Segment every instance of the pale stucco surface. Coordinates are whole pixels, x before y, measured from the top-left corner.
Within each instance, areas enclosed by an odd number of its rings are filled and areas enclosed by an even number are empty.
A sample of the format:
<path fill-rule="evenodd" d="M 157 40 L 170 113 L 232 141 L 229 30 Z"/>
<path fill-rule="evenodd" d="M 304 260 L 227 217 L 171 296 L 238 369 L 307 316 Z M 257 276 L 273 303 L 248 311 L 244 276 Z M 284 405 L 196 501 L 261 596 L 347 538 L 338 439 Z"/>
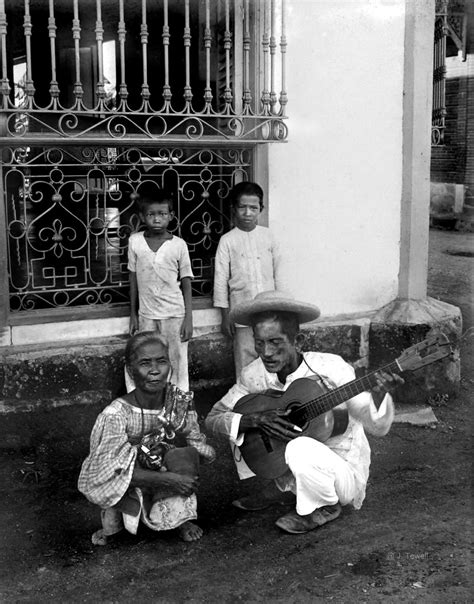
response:
<path fill-rule="evenodd" d="M 397 296 L 400 246 L 400 207 L 402 187 L 402 140 L 405 4 L 402 0 L 390 2 L 346 2 L 295 0 L 289 3 L 288 28 L 288 88 L 290 95 L 288 106 L 288 144 L 271 145 L 269 151 L 269 224 L 278 234 L 288 251 L 288 276 L 290 287 L 299 297 L 317 302 L 325 315 L 366 311 L 381 307 Z"/>

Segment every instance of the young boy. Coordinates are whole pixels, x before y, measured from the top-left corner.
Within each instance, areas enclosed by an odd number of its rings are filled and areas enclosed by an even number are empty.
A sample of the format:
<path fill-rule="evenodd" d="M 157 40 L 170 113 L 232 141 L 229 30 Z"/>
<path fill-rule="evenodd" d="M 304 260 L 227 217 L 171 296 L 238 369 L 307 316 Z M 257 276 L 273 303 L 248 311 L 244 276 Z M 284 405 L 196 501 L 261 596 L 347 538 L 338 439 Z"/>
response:
<path fill-rule="evenodd" d="M 184 240 L 170 233 L 167 229 L 173 215 L 171 195 L 152 183 L 146 183 L 140 187 L 138 201 L 140 218 L 146 225 L 146 231 L 132 234 L 129 239 L 128 260 L 128 269 L 130 273 L 130 291 L 131 311 L 129 332 L 131 336 L 138 331 L 156 330 L 166 338 L 169 344 L 169 354 L 171 366 L 175 369 L 169 380 L 186 393 L 189 389 L 187 347 L 193 332 L 191 280 L 193 276 L 188 250 Z M 126 372 L 127 391 L 134 387 Z"/>
<path fill-rule="evenodd" d="M 241 182 L 234 186 L 230 193 L 233 219 L 235 228 L 221 237 L 215 257 L 214 292 L 214 306 L 221 309 L 222 319 L 221 331 L 233 339 L 236 376 L 240 375 L 241 369 L 257 357 L 254 346 L 252 331 L 249 327 L 234 325 L 229 318 L 229 312 L 237 303 L 253 299 L 260 292 L 284 288 L 281 277 L 281 260 L 278 248 L 269 229 L 258 225 L 258 220 L 263 208 L 263 191 L 258 184 L 251 182 Z"/>

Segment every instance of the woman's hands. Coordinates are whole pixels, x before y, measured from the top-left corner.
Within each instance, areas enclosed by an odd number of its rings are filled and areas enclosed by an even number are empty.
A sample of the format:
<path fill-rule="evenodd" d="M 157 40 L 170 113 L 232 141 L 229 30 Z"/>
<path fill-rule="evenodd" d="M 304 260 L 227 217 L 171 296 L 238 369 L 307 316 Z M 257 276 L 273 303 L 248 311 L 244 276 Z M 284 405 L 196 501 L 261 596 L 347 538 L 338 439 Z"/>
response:
<path fill-rule="evenodd" d="M 139 487 L 150 487 L 156 489 L 162 489 L 168 496 L 175 495 L 189 496 L 198 491 L 199 481 L 199 477 L 179 474 L 173 472 L 150 470 L 142 468 L 136 463 L 133 473 L 131 485 Z"/>
<path fill-rule="evenodd" d="M 198 491 L 199 481 L 198 476 L 192 476 L 182 475 L 167 471 L 156 473 L 160 475 L 160 485 L 168 489 L 178 495 L 189 496 Z"/>

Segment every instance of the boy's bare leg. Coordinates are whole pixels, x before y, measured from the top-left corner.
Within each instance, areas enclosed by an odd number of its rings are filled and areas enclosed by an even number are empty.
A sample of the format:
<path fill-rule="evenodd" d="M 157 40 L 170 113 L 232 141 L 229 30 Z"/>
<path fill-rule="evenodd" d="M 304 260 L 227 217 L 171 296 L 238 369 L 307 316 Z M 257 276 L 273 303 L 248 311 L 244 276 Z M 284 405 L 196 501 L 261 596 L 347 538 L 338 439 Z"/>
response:
<path fill-rule="evenodd" d="M 255 360 L 258 356 L 255 350 L 255 347 L 252 328 L 248 327 L 236 327 L 233 343 L 234 361 L 236 373 L 236 377 L 239 377 L 241 370 L 250 363 Z"/>
<path fill-rule="evenodd" d="M 159 332 L 167 339 L 169 346 L 169 358 L 172 369 L 170 380 L 173 383 L 180 389 L 185 392 L 189 391 L 188 356 L 188 342 L 181 342 L 181 329 L 183 318 L 169 318 L 155 321 L 159 327 Z"/>

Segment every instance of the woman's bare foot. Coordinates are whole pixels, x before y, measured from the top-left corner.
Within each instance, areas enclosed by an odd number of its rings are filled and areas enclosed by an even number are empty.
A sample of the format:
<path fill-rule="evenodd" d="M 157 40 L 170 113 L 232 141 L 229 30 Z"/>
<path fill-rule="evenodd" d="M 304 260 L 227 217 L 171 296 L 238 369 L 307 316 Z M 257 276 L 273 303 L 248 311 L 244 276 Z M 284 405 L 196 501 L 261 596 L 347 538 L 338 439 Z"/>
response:
<path fill-rule="evenodd" d="M 110 535 L 105 534 L 104 529 L 99 529 L 92 534 L 91 539 L 93 545 L 100 546 L 104 546 L 115 542 L 116 536 L 121 532 L 120 530 Z"/>
<path fill-rule="evenodd" d="M 103 546 L 107 545 L 108 539 L 107 535 L 104 534 L 104 529 L 100 529 L 98 530 L 92 534 L 91 540 L 93 545 L 99 546 Z"/>
<path fill-rule="evenodd" d="M 197 541 L 201 538 L 203 534 L 203 530 L 197 525 L 189 521 L 188 521 L 180 525 L 177 529 L 181 539 L 187 542 Z"/>

